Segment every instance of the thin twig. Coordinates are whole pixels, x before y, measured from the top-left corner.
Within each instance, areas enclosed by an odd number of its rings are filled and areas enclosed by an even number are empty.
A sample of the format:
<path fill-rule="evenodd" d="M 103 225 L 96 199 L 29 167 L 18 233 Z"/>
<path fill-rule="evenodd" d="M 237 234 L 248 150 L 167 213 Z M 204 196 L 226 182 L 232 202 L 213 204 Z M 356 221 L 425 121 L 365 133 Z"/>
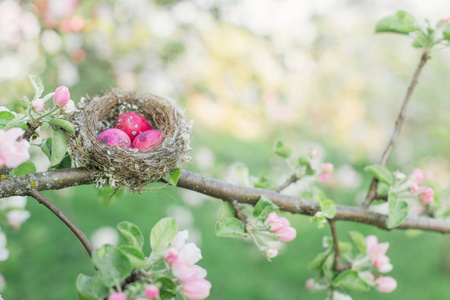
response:
<path fill-rule="evenodd" d="M 244 227 L 244 231 L 246 232 L 247 223 L 247 219 L 246 217 L 239 206 L 239 202 L 235 200 L 231 201 L 230 202 L 235 212 L 235 216 L 243 223 Z"/>
<path fill-rule="evenodd" d="M 286 181 L 275 189 L 275 191 L 279 193 L 280 192 L 286 188 L 291 184 L 292 184 L 296 182 L 300 179 L 296 174 L 292 174 Z"/>
<path fill-rule="evenodd" d="M 413 91 L 417 84 L 419 76 L 423 68 L 427 61 L 430 57 L 428 51 L 425 50 L 422 55 L 419 65 L 417 67 L 412 80 L 408 88 L 400 111 L 395 124 L 394 130 L 392 134 L 389 142 L 386 148 L 383 153 L 380 163 L 381 166 L 385 166 L 392 151 L 397 137 L 400 132 L 405 117 L 407 106 L 412 95 Z M 376 178 L 373 178 L 370 185 L 368 193 L 365 200 L 362 204 L 363 207 L 367 208 L 375 198 L 378 181 Z"/>
<path fill-rule="evenodd" d="M 44 205 L 56 215 L 60 220 L 64 222 L 80 241 L 90 256 L 93 252 L 93 248 L 89 241 L 85 235 L 55 204 L 46 198 L 46 197 L 36 190 L 30 190 L 27 195 L 34 197 L 39 203 Z"/>
<path fill-rule="evenodd" d="M 334 220 L 328 220 L 331 230 L 333 242 L 334 254 L 334 261 L 333 268 L 336 272 L 340 272 L 344 270 L 345 268 L 342 262 L 341 257 L 339 246 L 339 242 L 338 238 L 337 233 L 335 222 Z"/>
<path fill-rule="evenodd" d="M 28 127 L 23 136 L 23 140 L 24 139 L 28 141 L 30 141 L 29 140 L 35 132 L 38 127 L 42 125 L 42 124 L 40 121 L 35 127 L 31 122 L 27 122 Z"/>
<path fill-rule="evenodd" d="M 259 188 L 249 188 L 232 184 L 188 171 L 182 169 L 177 185 L 179 187 L 184 188 L 227 201 L 235 200 L 240 203 L 255 205 L 263 195 L 279 206 L 280 210 L 298 214 L 313 216 L 320 208 L 317 202 L 298 197 L 290 196 Z M 39 191 L 60 189 L 72 186 L 87 184 L 92 184 L 93 180 L 91 176 L 93 171 L 80 168 L 71 168 L 24 175 L 0 177 L 0 198 L 28 195 L 28 191 L 33 187 Z M 336 215 L 334 220 L 341 220 L 367 224 L 385 230 L 391 230 L 388 226 L 388 216 L 369 211 L 360 206 L 352 206 L 336 205 Z M 450 220 L 412 216 L 408 216 L 404 222 L 394 229 L 415 229 L 445 233 L 450 233 Z"/>

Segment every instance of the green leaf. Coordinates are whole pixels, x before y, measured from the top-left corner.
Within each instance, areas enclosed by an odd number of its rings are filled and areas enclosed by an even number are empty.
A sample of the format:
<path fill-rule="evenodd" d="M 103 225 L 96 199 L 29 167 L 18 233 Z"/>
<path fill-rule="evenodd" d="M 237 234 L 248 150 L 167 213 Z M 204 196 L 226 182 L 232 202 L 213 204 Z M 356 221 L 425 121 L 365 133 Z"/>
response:
<path fill-rule="evenodd" d="M 292 148 L 288 147 L 289 146 L 284 146 L 284 145 L 281 141 L 277 141 L 276 145 L 275 143 L 274 151 L 276 154 L 286 159 L 287 158 L 289 158 L 292 152 Z"/>
<path fill-rule="evenodd" d="M 124 240 L 126 244 L 141 250 L 143 246 L 144 242 L 144 238 L 142 233 L 140 229 L 134 224 L 130 222 L 126 221 L 121 221 L 117 226 L 119 233 L 122 237 Z"/>
<path fill-rule="evenodd" d="M 404 201 L 400 200 L 395 192 L 391 191 L 388 195 L 389 217 L 387 226 L 389 227 L 387 228 L 393 228 L 398 226 L 407 218 L 408 212 L 408 203 Z"/>
<path fill-rule="evenodd" d="M 170 244 L 173 239 L 176 235 L 178 231 L 178 227 L 176 222 L 174 218 L 163 218 L 152 228 L 150 236 L 150 246 L 154 252 L 159 252 L 166 249 Z"/>
<path fill-rule="evenodd" d="M 41 80 L 39 76 L 31 75 L 29 75 L 29 78 L 33 86 L 35 93 L 35 98 L 39 98 L 42 94 L 44 90 L 44 87 Z"/>
<path fill-rule="evenodd" d="M 36 172 L 36 168 L 33 162 L 34 161 L 28 160 L 12 170 L 9 174 L 13 176 L 18 175 L 23 175 L 27 174 L 34 173 Z"/>
<path fill-rule="evenodd" d="M 371 174 L 380 181 L 385 183 L 391 186 L 393 184 L 394 178 L 392 172 L 387 168 L 383 166 L 377 165 L 370 165 L 365 167 L 364 171 L 369 173 Z"/>
<path fill-rule="evenodd" d="M 52 138 L 47 138 L 43 140 L 40 146 L 40 147 L 43 152 L 48 158 L 50 161 L 51 157 L 51 152 L 52 142 Z"/>
<path fill-rule="evenodd" d="M 365 238 L 360 232 L 354 231 L 349 231 L 348 234 L 358 254 L 365 254 L 366 252 L 366 242 Z"/>
<path fill-rule="evenodd" d="M 74 133 L 74 127 L 72 123 L 64 119 L 54 118 L 49 121 L 49 123 L 52 125 L 63 129 L 70 133 Z"/>
<path fill-rule="evenodd" d="M 58 165 L 56 169 L 64 169 L 71 168 L 72 166 L 72 157 L 71 159 L 70 155 L 66 155 Z"/>
<path fill-rule="evenodd" d="M 412 42 L 413 47 L 418 48 L 422 48 L 426 46 L 428 41 L 428 39 L 426 35 L 423 32 L 419 31 L 417 32 L 411 33 L 414 39 L 413 44 Z"/>
<path fill-rule="evenodd" d="M 342 255 L 343 254 L 350 252 L 352 248 L 351 244 L 347 242 L 340 242 L 339 240 L 338 245 Z"/>
<path fill-rule="evenodd" d="M 120 285 L 120 282 L 131 274 L 132 268 L 130 261 L 125 253 L 119 249 L 109 244 L 103 246 L 99 249 L 94 251 L 92 257 L 94 263 L 100 272 L 102 281 L 105 285 L 109 287 L 116 286 Z"/>
<path fill-rule="evenodd" d="M 173 186 L 176 186 L 179 178 L 181 174 L 181 170 L 179 169 L 172 171 L 169 175 L 168 180 L 169 184 Z"/>
<path fill-rule="evenodd" d="M 317 202 L 321 205 L 327 198 L 325 197 L 327 197 L 324 191 L 321 189 L 317 187 L 313 187 L 312 190 L 312 196 L 313 200 Z"/>
<path fill-rule="evenodd" d="M 253 216 L 260 219 L 261 220 L 265 220 L 270 213 L 278 210 L 278 206 L 262 194 L 259 200 L 255 206 L 253 212 Z"/>
<path fill-rule="evenodd" d="M 333 284 L 335 287 L 347 289 L 355 291 L 367 291 L 369 290 L 369 286 L 367 282 L 366 282 L 358 276 L 358 272 L 353 270 L 347 270 L 341 273 L 334 279 Z"/>
<path fill-rule="evenodd" d="M 132 269 L 139 269 L 145 266 L 145 256 L 141 250 L 133 246 L 124 245 L 120 245 L 119 248 L 128 258 L 131 264 Z"/>
<path fill-rule="evenodd" d="M 13 113 L 6 111 L 1 111 L 0 114 L 0 128 L 4 127 L 7 124 L 15 118 L 15 115 Z"/>
<path fill-rule="evenodd" d="M 257 180 L 253 183 L 253 186 L 257 188 L 261 188 L 271 190 L 273 190 L 275 187 L 274 183 L 263 175 L 260 175 Z"/>
<path fill-rule="evenodd" d="M 444 27 L 443 34 L 443 38 L 448 41 L 450 41 L 450 23 L 446 23 Z"/>
<path fill-rule="evenodd" d="M 177 284 L 173 282 L 173 281 L 170 277 L 162 275 L 158 276 L 155 276 L 154 280 L 154 284 L 155 283 L 160 285 L 159 291 L 160 289 L 160 296 L 161 300 L 165 300 L 174 299 L 176 295 L 176 290 Z"/>
<path fill-rule="evenodd" d="M 29 99 L 25 96 L 21 99 L 21 105 L 24 111 L 27 111 L 29 107 L 30 103 Z"/>
<path fill-rule="evenodd" d="M 403 34 L 407 35 L 412 32 L 420 30 L 420 27 L 414 16 L 404 11 L 399 11 L 393 16 L 385 17 L 379 21 L 376 25 L 375 33 L 392 33 Z"/>
<path fill-rule="evenodd" d="M 331 248 L 328 248 L 325 252 L 319 253 L 308 265 L 308 269 L 313 270 L 320 270 L 331 252 Z"/>
<path fill-rule="evenodd" d="M 220 219 L 222 220 L 226 218 L 231 218 L 235 217 L 235 212 L 232 206 L 229 202 L 223 201 L 222 200 L 222 204 L 220 212 Z"/>
<path fill-rule="evenodd" d="M 25 116 L 21 114 L 16 114 L 15 116 L 13 113 L 14 118 L 4 125 L 0 125 L 1 128 L 3 126 L 2 130 L 7 130 L 14 127 L 18 127 L 24 129 L 22 130 L 27 130 L 28 128 L 27 122 L 21 118 L 23 118 Z M 0 112 L 0 116 L 1 114 L 3 112 Z M 11 112 L 6 112 L 9 113 Z"/>
<path fill-rule="evenodd" d="M 336 213 L 336 208 L 334 203 L 332 200 L 326 199 L 321 205 L 321 211 L 325 214 L 328 219 L 331 219 L 335 217 Z"/>
<path fill-rule="evenodd" d="M 217 222 L 215 226 L 215 234 L 219 237 L 225 237 L 238 238 L 246 236 L 244 228 L 244 224 L 238 219 L 237 218 L 229 217 Z"/>
<path fill-rule="evenodd" d="M 81 273 L 77 278 L 76 284 L 76 288 L 79 296 L 79 300 L 101 300 L 105 298 L 108 294 L 108 289 L 103 283 L 99 277 L 93 277 L 87 276 Z"/>
<path fill-rule="evenodd" d="M 65 156 L 66 155 L 67 147 L 67 139 L 66 135 L 64 131 L 60 129 L 55 129 L 54 131 L 53 129 L 52 142 L 52 148 L 50 162 L 52 167 L 54 167 L 58 165 Z"/>

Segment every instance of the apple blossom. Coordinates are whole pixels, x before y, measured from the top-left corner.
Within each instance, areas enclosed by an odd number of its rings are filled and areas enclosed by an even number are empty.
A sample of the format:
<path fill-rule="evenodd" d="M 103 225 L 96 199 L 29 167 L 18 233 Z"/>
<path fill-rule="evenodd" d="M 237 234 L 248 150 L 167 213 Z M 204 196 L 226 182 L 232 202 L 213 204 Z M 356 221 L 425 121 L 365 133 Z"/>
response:
<path fill-rule="evenodd" d="M 32 106 L 34 111 L 36 112 L 40 112 L 40 111 L 44 110 L 45 104 L 44 100 L 40 98 L 37 99 L 31 102 L 31 106 Z"/>
<path fill-rule="evenodd" d="M 317 148 L 313 148 L 310 153 L 311 158 L 315 159 L 316 158 L 319 156 L 319 152 Z"/>
<path fill-rule="evenodd" d="M 160 293 L 158 287 L 154 285 L 149 285 L 145 287 L 145 297 L 148 299 L 155 299 L 159 297 Z"/>
<path fill-rule="evenodd" d="M 70 93 L 68 88 L 64 86 L 58 86 L 60 87 L 56 88 L 54 98 L 56 105 L 60 106 L 61 107 L 65 106 L 69 101 L 70 99 Z"/>
<path fill-rule="evenodd" d="M 29 141 L 25 140 L 17 141 L 18 138 L 22 136 L 25 132 L 22 128 L 12 128 L 7 131 L 0 129 L 0 167 L 5 166 L 10 168 L 14 168 L 18 166 L 30 158 L 28 151 L 30 147 Z"/>
<path fill-rule="evenodd" d="M 272 232 L 276 232 L 287 226 L 290 226 L 290 224 L 289 220 L 283 217 L 279 217 L 276 213 L 277 212 L 271 212 L 266 219 L 265 223 L 269 225 Z"/>
<path fill-rule="evenodd" d="M 377 286 L 377 290 L 383 293 L 390 293 L 396 289 L 397 287 L 397 283 L 395 279 L 389 276 L 383 276 L 376 279 Z"/>
<path fill-rule="evenodd" d="M 9 251 L 6 247 L 7 241 L 6 235 L 2 232 L 0 232 L 0 261 L 4 261 L 8 259 L 9 255 Z"/>
<path fill-rule="evenodd" d="M 195 280 L 191 280 L 183 283 L 183 287 L 182 292 L 183 296 L 190 300 L 201 300 L 205 299 L 209 296 L 211 287 L 212 286 L 210 282 L 208 280 L 204 279 L 197 279 Z"/>
<path fill-rule="evenodd" d="M 273 258 L 277 256 L 278 254 L 278 250 L 273 248 L 270 248 L 266 250 L 266 257 L 270 259 L 271 258 Z"/>
<path fill-rule="evenodd" d="M 64 113 L 66 114 L 70 114 L 74 112 L 75 110 L 75 105 L 73 100 L 69 100 L 66 105 L 62 107 Z"/>
<path fill-rule="evenodd" d="M 331 174 L 332 173 L 334 169 L 334 165 L 331 163 L 324 163 L 322 166 L 322 172 L 319 176 L 319 181 L 325 182 L 326 181 L 330 178 Z"/>
<path fill-rule="evenodd" d="M 289 242 L 296 238 L 296 231 L 293 227 L 287 226 L 285 227 L 284 227 L 277 232 L 276 231 L 277 235 L 281 241 L 285 242 Z"/>
<path fill-rule="evenodd" d="M 6 218 L 9 225 L 14 228 L 20 228 L 20 227 L 30 216 L 30 212 L 26 210 L 25 210 L 13 209 L 15 210 L 11 210 L 6 214 Z"/>
<path fill-rule="evenodd" d="M 108 300 L 127 300 L 125 293 L 121 292 L 115 292 L 111 294 L 110 294 L 107 299 Z"/>
<path fill-rule="evenodd" d="M 413 172 L 413 176 L 412 174 L 413 179 L 416 183 L 420 185 L 423 181 L 425 177 L 425 176 L 422 170 L 420 169 L 415 169 Z"/>

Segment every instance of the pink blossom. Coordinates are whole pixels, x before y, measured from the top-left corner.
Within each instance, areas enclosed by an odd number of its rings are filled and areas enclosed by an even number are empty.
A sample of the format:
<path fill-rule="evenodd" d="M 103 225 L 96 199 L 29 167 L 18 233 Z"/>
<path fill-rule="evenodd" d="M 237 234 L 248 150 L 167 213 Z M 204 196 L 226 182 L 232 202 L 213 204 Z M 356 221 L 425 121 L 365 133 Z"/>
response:
<path fill-rule="evenodd" d="M 417 194 L 419 190 L 419 186 L 415 183 L 414 182 L 411 186 L 410 190 L 413 195 L 416 195 Z"/>
<path fill-rule="evenodd" d="M 322 172 L 327 174 L 331 174 L 332 173 L 334 169 L 334 165 L 331 163 L 324 163 L 322 166 Z"/>
<path fill-rule="evenodd" d="M 171 263 L 172 262 L 176 261 L 178 257 L 178 252 L 175 248 L 171 248 L 167 250 L 165 260 L 166 258 L 166 261 Z"/>
<path fill-rule="evenodd" d="M 290 226 L 290 224 L 289 220 L 283 217 L 279 217 L 276 212 L 271 212 L 266 219 L 265 223 L 269 225 L 272 232 L 276 232 L 287 226 Z"/>
<path fill-rule="evenodd" d="M 315 159 L 316 158 L 319 156 L 319 152 L 317 148 L 313 148 L 310 153 L 311 158 Z"/>
<path fill-rule="evenodd" d="M 269 248 L 271 249 L 267 249 L 266 252 L 266 257 L 270 259 L 271 258 L 273 258 L 277 256 L 278 254 L 278 250 L 273 248 Z"/>
<path fill-rule="evenodd" d="M 434 191 L 433 189 L 429 187 L 424 187 L 421 193 L 420 199 L 421 197 L 421 202 L 424 204 L 429 204 L 433 202 L 434 200 Z"/>
<path fill-rule="evenodd" d="M 45 103 L 43 99 L 38 98 L 38 99 L 35 100 L 31 102 L 32 107 L 35 112 L 39 112 L 43 110 L 44 110 Z"/>
<path fill-rule="evenodd" d="M 107 299 L 108 300 L 127 300 L 125 293 L 121 292 L 115 292 L 111 294 L 110 294 Z"/>
<path fill-rule="evenodd" d="M 81 31 L 84 26 L 84 22 L 85 22 L 83 17 L 79 15 L 76 15 L 69 18 L 64 19 L 60 22 L 59 27 L 60 31 L 65 32 L 76 32 Z"/>
<path fill-rule="evenodd" d="M 154 299 L 158 298 L 160 293 L 158 287 L 154 285 L 149 285 L 145 287 L 145 297 L 149 299 Z"/>
<path fill-rule="evenodd" d="M 420 185 L 423 181 L 425 177 L 425 176 L 422 170 L 420 169 L 415 169 L 413 172 L 413 176 L 412 174 L 413 179 L 416 183 Z"/>
<path fill-rule="evenodd" d="M 211 284 L 208 280 L 204 279 L 196 279 L 198 280 L 193 280 L 185 282 L 183 284 L 182 294 L 188 299 L 191 300 L 202 300 L 207 298 L 210 294 Z"/>
<path fill-rule="evenodd" d="M 381 276 L 383 277 L 379 277 L 376 281 L 377 285 L 377 290 L 383 293 L 390 293 L 396 289 L 397 287 L 397 283 L 395 279 L 389 276 Z"/>
<path fill-rule="evenodd" d="M 289 242 L 293 240 L 296 236 L 296 231 L 293 227 L 287 226 L 285 226 L 277 232 L 277 234 L 280 240 L 284 242 Z"/>
<path fill-rule="evenodd" d="M 315 280 L 312 278 L 311 278 L 307 280 L 305 284 L 306 289 L 311 292 L 312 290 L 313 292 L 314 283 L 315 285 Z"/>
<path fill-rule="evenodd" d="M 330 175 L 331 174 L 322 174 L 320 175 L 319 176 L 319 181 L 325 182 L 329 179 Z"/>
<path fill-rule="evenodd" d="M 56 104 L 61 107 L 65 106 L 69 101 L 70 99 L 70 93 L 68 88 L 64 86 L 58 86 L 60 87 L 56 88 L 54 98 Z"/>
<path fill-rule="evenodd" d="M 0 129 L 0 167 L 5 165 L 10 168 L 14 168 L 26 161 L 30 158 L 28 151 L 30 147 L 29 141 L 25 140 L 17 141 L 18 138 L 22 136 L 25 132 L 22 128 L 12 128 L 6 131 Z"/>
<path fill-rule="evenodd" d="M 449 23 L 450 22 L 450 18 L 448 18 L 440 20 L 445 24 L 445 23 Z"/>
<path fill-rule="evenodd" d="M 392 271 L 393 267 L 394 266 L 390 263 L 390 259 L 385 255 L 380 255 L 376 257 L 373 262 L 374 265 L 380 273 L 386 273 Z"/>
<path fill-rule="evenodd" d="M 366 251 L 372 263 L 379 272 L 383 273 L 390 272 L 393 268 L 392 264 L 390 264 L 390 259 L 385 255 L 389 247 L 389 243 L 379 243 L 377 237 L 373 235 L 366 236 L 366 246 L 367 250 Z"/>
<path fill-rule="evenodd" d="M 207 271 L 203 268 L 197 265 L 193 265 L 189 266 L 178 262 L 175 262 L 172 266 L 172 271 L 173 275 L 183 282 L 192 280 L 203 279 L 207 276 Z"/>

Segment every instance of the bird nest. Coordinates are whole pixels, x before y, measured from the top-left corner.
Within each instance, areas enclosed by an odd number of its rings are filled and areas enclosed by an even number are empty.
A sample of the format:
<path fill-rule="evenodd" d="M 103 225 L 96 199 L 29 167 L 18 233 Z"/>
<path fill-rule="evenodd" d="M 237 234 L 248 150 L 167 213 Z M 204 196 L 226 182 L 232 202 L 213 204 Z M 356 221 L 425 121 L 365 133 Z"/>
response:
<path fill-rule="evenodd" d="M 150 93 L 119 90 L 115 89 L 105 95 L 95 97 L 91 99 L 83 99 L 71 119 L 75 127 L 75 133 L 68 139 L 69 149 L 76 165 L 93 169 L 92 177 L 99 188 L 108 185 L 115 189 L 123 189 L 128 191 L 137 192 L 144 190 L 149 183 L 159 181 L 181 166 L 188 164 L 191 159 L 188 153 L 191 149 L 189 145 L 192 123 L 185 120 L 183 115 L 173 102 Z M 163 133 L 164 139 L 160 144 L 147 151 L 139 152 L 138 149 L 113 147 L 106 145 L 98 140 L 98 135 L 103 131 L 113 127 L 115 119 L 124 112 L 135 112 L 140 114 L 148 120 L 153 129 L 158 129 Z"/>

